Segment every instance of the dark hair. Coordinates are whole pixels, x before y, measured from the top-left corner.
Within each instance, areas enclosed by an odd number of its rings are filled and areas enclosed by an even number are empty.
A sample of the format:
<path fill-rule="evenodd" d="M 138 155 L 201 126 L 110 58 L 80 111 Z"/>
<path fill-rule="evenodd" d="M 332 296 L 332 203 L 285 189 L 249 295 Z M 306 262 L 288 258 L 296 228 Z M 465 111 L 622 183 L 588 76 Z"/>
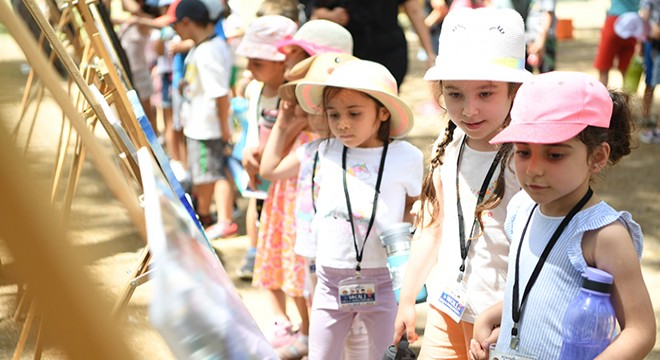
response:
<path fill-rule="evenodd" d="M 436 146 L 435 153 L 430 161 L 430 169 L 423 182 L 422 186 L 420 214 L 424 214 L 427 206 L 431 205 L 431 220 L 423 223 L 424 216 L 417 216 L 418 225 L 430 225 L 438 221 L 438 199 L 433 181 L 433 174 L 436 168 L 442 165 L 447 146 L 452 142 L 456 124 L 450 119 L 446 128 L 443 139 Z M 495 208 L 501 201 L 504 195 L 505 189 L 505 171 L 511 155 L 512 144 L 502 144 L 497 152 L 503 153 L 500 160 L 500 170 L 493 193 L 481 203 L 476 205 L 475 216 L 483 232 L 483 224 L 481 219 L 481 215 L 484 210 Z M 432 91 L 435 101 L 440 105 L 439 99 L 442 95 L 442 81 L 437 81 L 432 83 Z M 521 84 L 518 83 L 508 83 L 508 95 L 513 98 Z M 506 127 L 510 121 L 510 115 L 508 115 L 502 124 L 502 128 Z"/>
<path fill-rule="evenodd" d="M 358 92 L 374 101 L 376 106 L 376 110 L 379 112 L 380 108 L 386 108 L 381 102 L 372 96 L 367 93 L 361 91 L 348 88 L 335 87 L 331 86 L 326 86 L 323 91 L 323 102 L 322 100 L 323 109 L 325 110 L 329 101 L 333 98 L 340 92 L 343 90 L 348 90 Z M 390 137 L 390 120 L 391 116 L 386 120 L 381 122 L 378 131 L 378 136 L 379 140 L 385 142 L 389 141 Z"/>
<path fill-rule="evenodd" d="M 631 99 L 629 95 L 620 91 L 610 89 L 609 93 L 613 103 L 613 110 L 610 122 L 609 128 L 605 128 L 589 126 L 576 136 L 578 140 L 584 143 L 587 147 L 587 151 L 589 155 L 603 143 L 608 143 L 610 147 L 610 153 L 608 162 L 611 166 L 616 163 L 623 157 L 631 153 L 631 146 L 632 132 L 634 131 L 633 114 L 631 103 Z"/>

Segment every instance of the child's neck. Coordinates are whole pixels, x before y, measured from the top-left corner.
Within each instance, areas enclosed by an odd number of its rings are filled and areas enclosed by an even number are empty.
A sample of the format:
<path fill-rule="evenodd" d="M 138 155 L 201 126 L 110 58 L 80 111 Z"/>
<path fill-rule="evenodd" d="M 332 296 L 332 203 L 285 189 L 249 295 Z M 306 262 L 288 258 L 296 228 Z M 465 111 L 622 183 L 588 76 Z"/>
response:
<path fill-rule="evenodd" d="M 467 146 L 476 151 L 487 152 L 493 151 L 497 151 L 499 147 L 499 145 L 494 145 L 489 143 L 489 140 L 483 139 L 478 139 L 470 138 L 468 135 L 466 142 Z"/>
<path fill-rule="evenodd" d="M 283 76 L 279 77 L 280 76 L 276 77 L 276 78 L 263 83 L 262 96 L 267 97 L 274 97 L 278 95 L 278 90 L 281 85 L 285 83 L 285 80 Z"/>
<path fill-rule="evenodd" d="M 198 45 L 209 38 L 214 35 L 215 31 L 214 26 L 210 24 L 205 27 L 200 27 L 196 28 L 196 30 L 192 32 L 191 37 L 192 39 L 195 43 L 195 45 Z"/>

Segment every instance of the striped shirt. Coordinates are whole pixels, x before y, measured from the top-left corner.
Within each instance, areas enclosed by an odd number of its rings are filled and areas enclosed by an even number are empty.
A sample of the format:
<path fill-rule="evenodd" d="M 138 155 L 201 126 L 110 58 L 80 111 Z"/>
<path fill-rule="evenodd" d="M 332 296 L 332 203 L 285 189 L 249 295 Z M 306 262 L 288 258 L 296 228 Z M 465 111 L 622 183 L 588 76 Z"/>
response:
<path fill-rule="evenodd" d="M 628 228 L 639 257 L 641 258 L 643 238 L 640 226 L 632 220 L 631 214 L 627 212 L 618 212 L 603 201 L 579 212 L 567 226 L 551 251 L 543 267 L 526 300 L 518 326 L 520 342 L 517 352 L 510 349 L 511 329 L 513 325 L 511 305 L 516 253 L 520 244 L 520 237 L 528 217 L 534 206 L 534 202 L 526 193 L 521 192 L 512 199 L 509 205 L 505 227 L 507 234 L 511 239 L 509 275 L 505 292 L 501 330 L 497 345 L 497 351 L 512 355 L 520 355 L 543 359 L 554 359 L 558 357 L 562 345 L 561 330 L 561 322 L 568 305 L 580 290 L 582 281 L 581 275 L 587 267 L 582 251 L 581 243 L 584 232 L 601 228 L 619 220 Z M 544 216 L 537 207 L 530 222 L 521 248 L 519 268 L 519 299 L 521 299 L 529 278 L 551 236 L 564 218 Z"/>

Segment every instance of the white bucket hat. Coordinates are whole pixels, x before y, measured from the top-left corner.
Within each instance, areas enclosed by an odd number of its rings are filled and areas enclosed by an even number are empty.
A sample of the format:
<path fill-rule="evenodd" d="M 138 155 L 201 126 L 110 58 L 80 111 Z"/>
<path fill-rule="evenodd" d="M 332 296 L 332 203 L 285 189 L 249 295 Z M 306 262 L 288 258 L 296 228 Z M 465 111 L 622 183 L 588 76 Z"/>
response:
<path fill-rule="evenodd" d="M 295 45 L 299 46 L 311 56 L 321 53 L 332 52 L 336 52 L 352 54 L 353 50 L 353 38 L 349 31 L 342 26 L 334 22 L 321 19 L 316 20 L 311 20 L 302 25 L 292 37 L 279 41 L 276 45 L 280 52 L 286 53 L 287 47 Z"/>
<path fill-rule="evenodd" d="M 383 65 L 369 61 L 356 59 L 347 61 L 336 68 L 329 76 L 325 82 L 300 81 L 296 87 L 296 96 L 299 104 L 305 112 L 318 114 L 322 112 L 324 90 L 326 86 L 349 89 L 365 93 L 379 101 L 390 113 L 390 137 L 395 138 L 400 138 L 404 136 L 412 129 L 414 121 L 413 113 L 409 106 L 398 97 L 398 90 L 396 81 L 392 74 Z"/>
<path fill-rule="evenodd" d="M 458 8 L 450 12 L 443 22 L 439 43 L 438 55 L 434 66 L 427 71 L 424 80 L 484 80 L 521 83 L 533 75 L 524 68 L 525 56 L 524 21 L 515 10 L 509 9 L 481 8 L 476 9 L 464 8 Z"/>
<path fill-rule="evenodd" d="M 279 52 L 275 44 L 279 41 L 291 36 L 296 32 L 297 26 L 295 22 L 288 18 L 278 15 L 266 15 L 255 19 L 248 27 L 243 37 L 236 50 L 236 54 L 244 57 L 260 59 L 271 61 L 284 61 L 285 55 Z"/>
<path fill-rule="evenodd" d="M 617 35 L 624 39 L 627 39 L 633 37 L 641 41 L 645 41 L 648 31 L 647 24 L 637 12 L 627 12 L 618 16 L 614 24 L 614 30 Z"/>

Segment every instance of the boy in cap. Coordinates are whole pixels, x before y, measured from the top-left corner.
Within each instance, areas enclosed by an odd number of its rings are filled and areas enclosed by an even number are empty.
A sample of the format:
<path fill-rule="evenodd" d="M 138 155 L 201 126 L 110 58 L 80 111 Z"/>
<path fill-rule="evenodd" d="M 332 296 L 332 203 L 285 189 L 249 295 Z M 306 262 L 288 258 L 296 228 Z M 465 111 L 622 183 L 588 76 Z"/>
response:
<path fill-rule="evenodd" d="M 232 221 L 233 199 L 233 188 L 227 178 L 226 163 L 227 157 L 231 152 L 231 132 L 229 124 L 229 107 L 230 77 L 233 60 L 228 44 L 214 32 L 215 20 L 206 3 L 200 0 L 181 0 L 176 7 L 174 19 L 171 24 L 183 40 L 192 39 L 195 45 L 190 51 L 186 59 L 186 72 L 180 89 L 185 101 L 182 107 L 183 129 L 186 139 L 189 165 L 192 174 L 193 192 L 197 200 L 196 211 L 209 239 L 214 239 L 235 234 L 239 227 Z M 214 194 L 218 221 L 214 225 L 210 213 L 211 204 Z"/>

